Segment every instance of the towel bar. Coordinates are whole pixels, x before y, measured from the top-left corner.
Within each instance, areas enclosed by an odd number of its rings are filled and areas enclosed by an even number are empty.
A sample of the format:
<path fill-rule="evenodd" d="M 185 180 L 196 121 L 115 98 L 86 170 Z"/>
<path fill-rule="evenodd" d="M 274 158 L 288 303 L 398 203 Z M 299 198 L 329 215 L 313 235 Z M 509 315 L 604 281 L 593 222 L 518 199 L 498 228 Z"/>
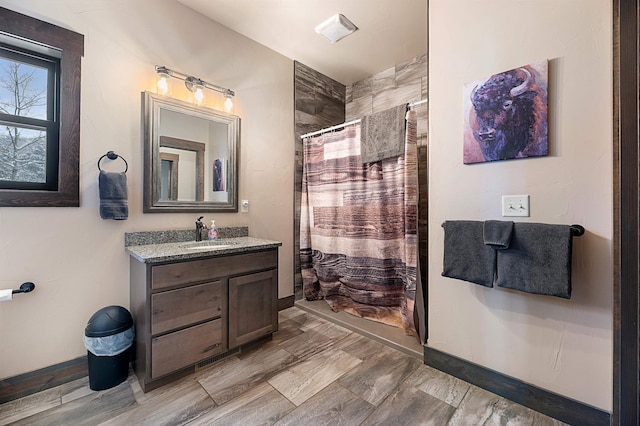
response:
<path fill-rule="evenodd" d="M 26 282 L 21 285 L 19 289 L 15 290 L 12 290 L 12 294 L 23 293 L 27 293 L 33 291 L 35 287 L 35 284 L 31 282 Z"/>
<path fill-rule="evenodd" d="M 582 226 L 577 224 L 572 224 L 574 225 L 570 225 L 570 231 L 572 236 L 576 237 L 584 235 L 586 229 Z M 440 226 L 444 227 L 444 221 Z"/>
<path fill-rule="evenodd" d="M 108 151 L 108 152 L 99 158 L 98 163 L 98 168 L 100 172 L 101 170 L 100 165 L 100 161 L 104 158 L 106 157 L 111 160 L 115 160 L 115 159 L 119 158 L 123 160 L 125 164 L 125 168 L 124 172 L 125 174 L 128 170 L 128 164 L 126 160 L 121 156 L 112 151 Z"/>

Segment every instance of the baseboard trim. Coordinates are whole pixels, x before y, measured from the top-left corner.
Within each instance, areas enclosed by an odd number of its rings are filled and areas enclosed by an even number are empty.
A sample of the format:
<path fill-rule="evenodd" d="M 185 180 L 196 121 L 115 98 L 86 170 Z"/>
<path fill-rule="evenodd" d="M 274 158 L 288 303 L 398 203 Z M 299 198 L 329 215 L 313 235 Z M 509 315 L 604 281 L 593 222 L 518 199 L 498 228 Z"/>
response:
<path fill-rule="evenodd" d="M 609 426 L 611 414 L 600 409 L 526 383 L 512 377 L 437 350 L 424 345 L 424 363 L 430 366 L 491 392 L 563 422 L 573 425 L 604 425 Z"/>
<path fill-rule="evenodd" d="M 295 298 L 295 294 L 290 296 L 279 299 L 278 300 L 278 311 L 280 311 L 294 306 Z"/>
<path fill-rule="evenodd" d="M 0 404 L 24 397 L 86 376 L 88 375 L 88 370 L 87 357 L 83 356 L 78 358 L 20 375 L 0 380 Z"/>

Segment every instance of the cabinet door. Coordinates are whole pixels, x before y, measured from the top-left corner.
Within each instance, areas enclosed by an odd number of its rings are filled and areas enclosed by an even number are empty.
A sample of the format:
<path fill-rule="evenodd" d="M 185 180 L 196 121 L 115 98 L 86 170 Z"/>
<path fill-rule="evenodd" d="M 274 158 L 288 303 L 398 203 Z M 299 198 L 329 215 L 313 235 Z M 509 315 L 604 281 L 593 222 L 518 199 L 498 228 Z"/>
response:
<path fill-rule="evenodd" d="M 277 331 L 278 327 L 277 296 L 278 280 L 277 269 L 241 276 L 229 279 L 229 335 L 229 348 L 236 347 Z"/>

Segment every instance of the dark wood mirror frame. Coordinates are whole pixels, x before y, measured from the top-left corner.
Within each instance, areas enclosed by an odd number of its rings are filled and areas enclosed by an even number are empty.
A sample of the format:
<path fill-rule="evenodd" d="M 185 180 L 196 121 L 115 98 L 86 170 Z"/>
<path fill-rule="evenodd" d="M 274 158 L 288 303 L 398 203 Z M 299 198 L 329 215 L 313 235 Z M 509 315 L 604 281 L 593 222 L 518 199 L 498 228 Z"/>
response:
<path fill-rule="evenodd" d="M 84 53 L 84 36 L 67 29 L 0 7 L 0 27 L 3 32 L 14 35 L 61 50 L 60 108 L 59 151 L 58 174 L 58 189 L 53 191 L 0 189 L 0 207 L 79 207 L 79 158 L 80 136 L 80 101 L 81 59 Z"/>

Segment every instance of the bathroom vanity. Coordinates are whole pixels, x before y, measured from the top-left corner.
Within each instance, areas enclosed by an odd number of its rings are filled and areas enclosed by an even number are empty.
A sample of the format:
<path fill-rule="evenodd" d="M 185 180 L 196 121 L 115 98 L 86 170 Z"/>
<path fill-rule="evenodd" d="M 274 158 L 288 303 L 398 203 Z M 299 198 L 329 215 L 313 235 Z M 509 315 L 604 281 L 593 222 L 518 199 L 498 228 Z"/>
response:
<path fill-rule="evenodd" d="M 136 333 L 134 348 L 133 368 L 145 392 L 167 383 L 183 375 L 194 372 L 197 367 L 203 366 L 237 352 L 244 346 L 268 337 L 277 330 L 278 252 L 279 242 L 246 237 L 221 239 L 216 241 L 163 243 L 127 247 L 130 254 L 130 302 Z"/>

